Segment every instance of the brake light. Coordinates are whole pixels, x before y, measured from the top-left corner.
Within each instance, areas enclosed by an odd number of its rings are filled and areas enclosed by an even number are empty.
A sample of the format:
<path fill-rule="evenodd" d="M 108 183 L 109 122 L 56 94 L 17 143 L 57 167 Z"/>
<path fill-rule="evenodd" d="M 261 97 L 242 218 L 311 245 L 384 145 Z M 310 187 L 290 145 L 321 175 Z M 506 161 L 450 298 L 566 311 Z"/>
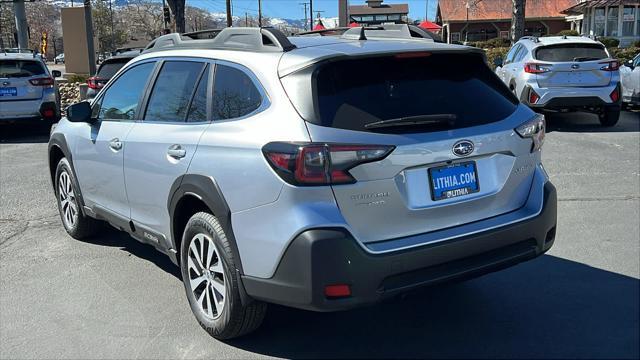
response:
<path fill-rule="evenodd" d="M 45 77 L 43 78 L 37 78 L 29 80 L 30 83 L 35 86 L 53 86 L 54 84 L 54 79 L 50 77 Z"/>
<path fill-rule="evenodd" d="M 529 103 L 532 104 L 536 104 L 540 97 L 534 90 L 530 90 L 529 97 Z"/>
<path fill-rule="evenodd" d="M 432 53 L 430 52 L 407 52 L 405 53 L 399 53 L 394 56 L 397 59 L 416 58 L 428 57 L 432 55 Z"/>
<path fill-rule="evenodd" d="M 531 63 L 526 63 L 524 66 L 524 71 L 527 73 L 537 74 L 541 73 L 545 73 L 551 71 L 550 66 L 552 65 L 548 64 L 541 63 L 537 63 L 529 62 Z"/>
<path fill-rule="evenodd" d="M 601 70 L 606 71 L 615 71 L 619 70 L 620 66 L 620 64 L 617 60 L 613 60 L 611 61 L 601 62 L 598 64 L 606 64 L 600 68 Z"/>
<path fill-rule="evenodd" d="M 97 89 L 101 89 L 103 86 L 103 84 L 98 80 L 102 80 L 101 78 L 94 76 L 87 79 L 87 83 L 89 87 L 89 88 L 99 90 Z"/>
<path fill-rule="evenodd" d="M 532 119 L 522 124 L 515 129 L 519 136 L 523 138 L 531 138 L 532 142 L 531 153 L 540 150 L 544 142 L 545 137 L 545 133 L 546 123 L 544 115 L 540 114 L 536 114 Z"/>
<path fill-rule="evenodd" d="M 355 166 L 365 163 L 380 160 L 388 156 L 395 147 L 383 145 L 355 145 L 312 143 L 288 143 L 274 142 L 263 146 L 263 154 L 276 173 L 289 184 L 303 186 L 343 184 L 355 183 L 356 181 L 348 171 Z"/>
<path fill-rule="evenodd" d="M 618 102 L 619 98 L 620 98 L 619 89 L 617 86 L 610 94 L 609 96 L 613 102 Z"/>

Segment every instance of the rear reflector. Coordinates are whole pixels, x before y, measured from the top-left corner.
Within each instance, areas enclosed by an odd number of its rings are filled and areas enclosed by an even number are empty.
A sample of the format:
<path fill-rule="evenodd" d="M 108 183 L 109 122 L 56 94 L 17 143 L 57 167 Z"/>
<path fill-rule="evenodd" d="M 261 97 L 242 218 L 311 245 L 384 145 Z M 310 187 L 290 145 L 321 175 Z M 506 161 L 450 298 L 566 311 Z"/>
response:
<path fill-rule="evenodd" d="M 536 104 L 537 102 L 540 98 L 538 94 L 533 90 L 530 90 L 529 97 L 529 103 L 532 104 Z"/>
<path fill-rule="evenodd" d="M 42 116 L 46 118 L 51 118 L 55 116 L 55 111 L 52 109 L 46 109 L 42 111 Z"/>
<path fill-rule="evenodd" d="M 329 298 L 346 297 L 352 296 L 351 295 L 351 291 L 349 285 L 342 284 L 338 284 L 336 285 L 331 285 L 325 286 L 325 296 Z"/>
<path fill-rule="evenodd" d="M 619 98 L 619 90 L 617 86 L 610 94 L 610 97 L 613 102 L 618 102 Z"/>

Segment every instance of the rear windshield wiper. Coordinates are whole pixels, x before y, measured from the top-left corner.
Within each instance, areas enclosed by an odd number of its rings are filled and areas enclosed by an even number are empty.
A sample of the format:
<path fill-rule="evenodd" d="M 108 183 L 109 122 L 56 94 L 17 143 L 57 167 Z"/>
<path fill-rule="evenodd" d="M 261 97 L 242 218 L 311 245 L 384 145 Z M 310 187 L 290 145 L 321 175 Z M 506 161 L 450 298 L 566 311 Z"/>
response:
<path fill-rule="evenodd" d="M 385 120 L 377 121 L 365 124 L 364 127 L 368 129 L 377 128 L 407 126 L 418 125 L 416 126 L 431 125 L 447 125 L 451 128 L 453 126 L 457 117 L 455 114 L 434 114 L 430 115 L 423 115 L 404 117 Z"/>

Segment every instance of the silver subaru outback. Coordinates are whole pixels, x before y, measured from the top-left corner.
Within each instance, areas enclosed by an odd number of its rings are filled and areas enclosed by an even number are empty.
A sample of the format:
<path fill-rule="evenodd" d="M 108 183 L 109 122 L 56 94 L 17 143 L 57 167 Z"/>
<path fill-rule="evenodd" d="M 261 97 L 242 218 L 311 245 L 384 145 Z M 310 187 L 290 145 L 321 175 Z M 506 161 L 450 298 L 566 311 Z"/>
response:
<path fill-rule="evenodd" d="M 260 326 L 269 302 L 314 311 L 338 311 L 377 302 L 416 288 L 492 272 L 542 255 L 554 244 L 556 226 L 556 192 L 540 162 L 546 122 L 516 98 L 487 65 L 481 49 L 430 42 L 405 35 L 366 38 L 368 30 L 356 28 L 337 37 L 287 37 L 272 28 L 230 28 L 203 36 L 170 34 L 158 38 L 111 79 L 92 102 L 72 105 L 51 136 L 48 148 L 50 172 L 64 229 L 75 239 L 95 235 L 104 221 L 165 253 L 180 267 L 187 297 L 196 319 L 214 338 L 227 339 L 248 333 Z"/>

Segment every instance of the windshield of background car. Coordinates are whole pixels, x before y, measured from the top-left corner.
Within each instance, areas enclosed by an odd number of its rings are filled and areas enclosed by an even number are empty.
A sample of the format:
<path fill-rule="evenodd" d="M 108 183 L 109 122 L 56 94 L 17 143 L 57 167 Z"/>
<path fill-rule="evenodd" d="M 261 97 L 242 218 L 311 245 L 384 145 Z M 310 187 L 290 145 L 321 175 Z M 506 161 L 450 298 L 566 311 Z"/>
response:
<path fill-rule="evenodd" d="M 44 68 L 39 61 L 25 60 L 0 60 L 0 78 L 10 78 L 29 77 L 33 76 L 42 75 L 46 73 Z"/>
<path fill-rule="evenodd" d="M 124 60 L 112 61 L 106 62 L 101 65 L 97 75 L 100 78 L 109 79 L 115 75 L 130 59 L 122 59 Z"/>
<path fill-rule="evenodd" d="M 312 81 L 316 106 L 315 113 L 308 121 L 322 126 L 361 131 L 392 132 L 413 132 L 436 131 L 432 126 L 421 128 L 417 126 L 403 128 L 367 129 L 364 125 L 377 121 L 427 115 L 444 115 L 456 117 L 453 125 L 448 125 L 448 129 L 462 128 L 495 122 L 506 118 L 516 110 L 518 101 L 486 64 L 483 57 L 479 54 L 415 53 L 405 53 L 394 55 L 351 59 L 325 62 L 315 70 Z M 298 104 L 306 100 L 294 94 L 291 101 Z M 294 91 L 288 91 L 290 97 Z"/>
<path fill-rule="evenodd" d="M 536 50 L 536 59 L 541 61 L 556 62 L 570 62 L 575 60 L 596 60 L 609 58 L 603 46 L 599 44 L 558 44 L 556 45 L 552 45 L 541 47 Z"/>

